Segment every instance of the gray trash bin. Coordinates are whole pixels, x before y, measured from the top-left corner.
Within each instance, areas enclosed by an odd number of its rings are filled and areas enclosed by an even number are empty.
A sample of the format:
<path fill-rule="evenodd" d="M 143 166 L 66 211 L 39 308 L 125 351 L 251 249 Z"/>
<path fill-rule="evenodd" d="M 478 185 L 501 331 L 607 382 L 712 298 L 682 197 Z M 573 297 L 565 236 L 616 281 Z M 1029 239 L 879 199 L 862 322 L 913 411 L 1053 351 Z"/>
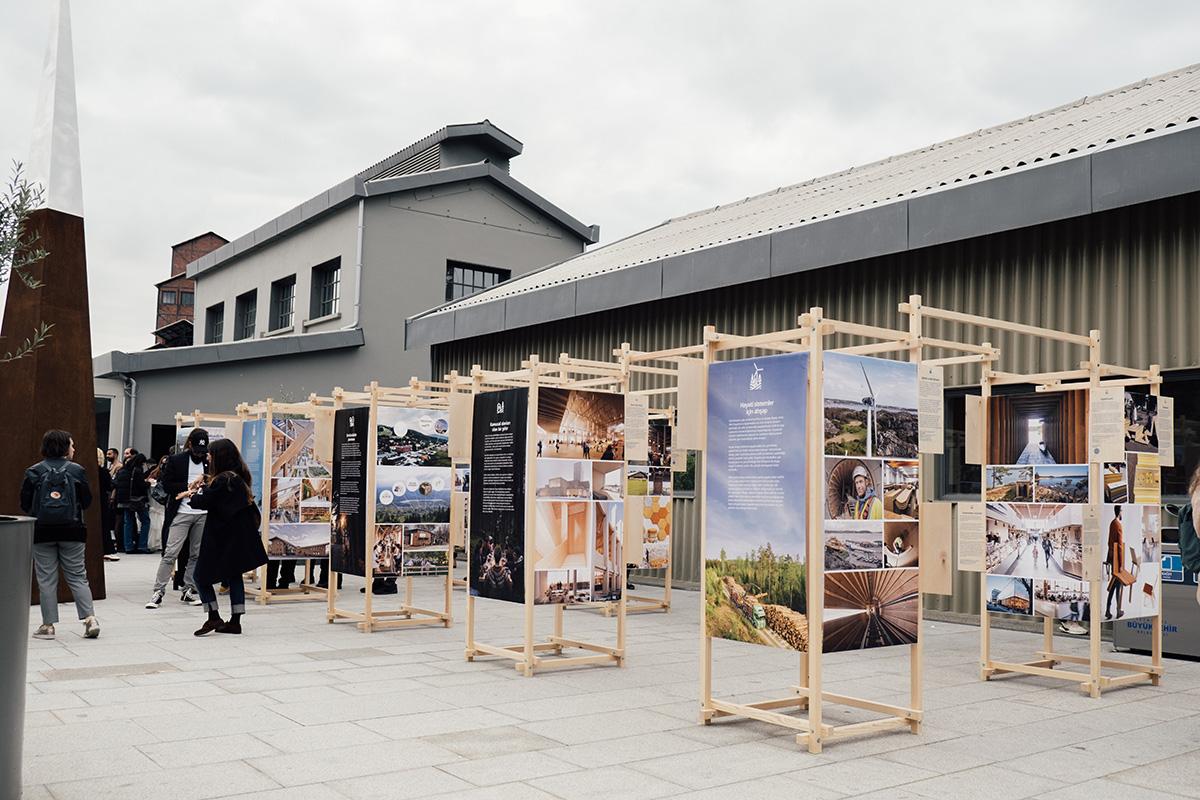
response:
<path fill-rule="evenodd" d="M 0 717 L 0 798 L 20 798 L 22 786 L 22 756 L 25 709 L 27 653 L 30 630 L 31 565 L 34 522 L 33 518 L 0 516 L 0 655 Z"/>

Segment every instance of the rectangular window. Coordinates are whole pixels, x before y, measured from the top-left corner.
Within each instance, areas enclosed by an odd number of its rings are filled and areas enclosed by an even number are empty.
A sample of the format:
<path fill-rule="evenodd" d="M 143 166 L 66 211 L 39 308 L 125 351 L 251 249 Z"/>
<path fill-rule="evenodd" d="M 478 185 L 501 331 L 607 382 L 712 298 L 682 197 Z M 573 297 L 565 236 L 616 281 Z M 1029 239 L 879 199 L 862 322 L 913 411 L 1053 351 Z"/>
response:
<path fill-rule="evenodd" d="M 176 292 L 175 290 L 162 290 L 161 295 L 161 303 L 164 305 L 176 305 L 177 301 Z"/>
<path fill-rule="evenodd" d="M 271 317 L 270 331 L 290 328 L 293 324 L 296 279 L 294 275 L 273 282 L 271 288 Z"/>
<path fill-rule="evenodd" d="M 335 314 L 339 312 L 340 286 L 340 258 L 336 258 L 312 268 L 312 276 L 309 315 L 310 319 L 317 319 Z"/>
<path fill-rule="evenodd" d="M 207 308 L 205 316 L 205 344 L 220 343 L 223 339 L 224 313 L 224 303 L 219 303 Z"/>
<path fill-rule="evenodd" d="M 235 310 L 235 340 L 254 338 L 256 323 L 257 289 L 237 296 Z"/>
<path fill-rule="evenodd" d="M 512 271 L 460 262 L 448 261 L 446 273 L 446 300 L 449 301 L 469 296 L 479 291 L 490 288 L 510 278 Z"/>
<path fill-rule="evenodd" d="M 194 293 L 190 291 L 180 291 L 180 304 L 184 306 L 192 306 L 194 303 Z"/>

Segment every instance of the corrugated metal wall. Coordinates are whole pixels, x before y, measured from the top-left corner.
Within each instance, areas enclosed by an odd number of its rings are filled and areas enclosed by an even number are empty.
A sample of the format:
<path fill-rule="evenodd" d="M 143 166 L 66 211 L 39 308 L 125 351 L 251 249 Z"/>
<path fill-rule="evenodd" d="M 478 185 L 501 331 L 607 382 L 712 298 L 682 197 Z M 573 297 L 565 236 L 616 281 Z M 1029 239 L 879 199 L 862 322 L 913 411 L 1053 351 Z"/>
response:
<path fill-rule="evenodd" d="M 1101 329 L 1104 361 L 1138 367 L 1157 362 L 1167 369 L 1200 364 L 1200 193 L 986 237 L 630 307 L 433 347 L 433 375 L 478 364 L 491 369 L 513 369 L 532 352 L 551 360 L 563 351 L 582 358 L 608 359 L 612 348 L 627 340 L 637 349 L 650 350 L 696 343 L 706 323 L 726 332 L 753 334 L 794 327 L 797 316 L 812 306 L 822 306 L 828 317 L 888 327 L 903 326 L 897 303 L 919 293 L 929 305 L 1075 332 Z M 988 341 L 1002 349 L 1002 371 L 1031 371 L 1069 368 L 1086 355 L 1082 348 L 1038 342 L 1003 331 L 978 331 L 956 324 L 930 322 L 925 333 L 941 338 Z M 698 502 L 676 500 L 675 576 L 682 582 L 698 581 Z M 978 613 L 978 576 L 958 574 L 953 599 L 931 600 L 931 607 L 967 613 Z M 967 367 L 947 375 L 947 385 L 976 383 L 978 373 Z"/>

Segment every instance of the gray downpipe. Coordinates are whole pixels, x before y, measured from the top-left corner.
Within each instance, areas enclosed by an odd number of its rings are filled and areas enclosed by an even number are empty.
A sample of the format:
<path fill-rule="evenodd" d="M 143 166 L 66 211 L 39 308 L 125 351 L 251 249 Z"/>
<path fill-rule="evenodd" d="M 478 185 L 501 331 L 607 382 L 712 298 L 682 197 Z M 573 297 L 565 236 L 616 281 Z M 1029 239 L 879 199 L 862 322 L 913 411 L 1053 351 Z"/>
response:
<path fill-rule="evenodd" d="M 354 329 L 360 326 L 362 286 L 364 239 L 365 217 L 365 198 L 360 198 L 358 209 L 356 244 L 354 271 L 355 287 L 353 320 L 347 325 L 342 330 Z"/>

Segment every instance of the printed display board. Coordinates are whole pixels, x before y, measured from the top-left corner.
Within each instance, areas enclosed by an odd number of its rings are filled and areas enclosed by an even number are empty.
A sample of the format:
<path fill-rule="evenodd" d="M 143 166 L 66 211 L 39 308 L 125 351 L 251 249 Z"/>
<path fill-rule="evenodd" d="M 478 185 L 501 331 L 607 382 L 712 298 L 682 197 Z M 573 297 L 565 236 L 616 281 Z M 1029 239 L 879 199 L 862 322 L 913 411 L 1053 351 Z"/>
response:
<path fill-rule="evenodd" d="M 706 632 L 708 636 L 801 651 L 808 647 L 808 623 L 806 615 L 806 458 L 809 355 L 798 353 L 710 364 L 708 376 L 704 566 Z"/>
<path fill-rule="evenodd" d="M 1101 537 L 1107 536 L 1104 560 L 1105 597 L 1104 620 L 1157 614 L 1160 540 L 1157 446 L 1151 405 L 1137 400 L 1148 396 L 1126 394 L 1125 461 L 1105 461 L 1101 466 L 1102 487 L 1091 487 L 1089 471 L 1089 400 L 1087 390 L 998 396 L 990 399 L 988 410 L 988 462 L 985 466 L 987 609 L 993 612 L 1081 621 L 1090 619 L 1091 609 L 1084 525 L 1085 507 L 1091 500 L 1100 504 Z M 1090 447 L 1098 447 L 1096 434 L 1091 435 Z"/>
<path fill-rule="evenodd" d="M 225 425 L 218 425 L 214 426 L 205 424 L 200 426 L 209 433 L 209 445 L 215 441 L 226 438 Z M 190 434 L 195 428 L 195 426 L 177 427 L 175 445 L 179 452 L 183 449 Z"/>
<path fill-rule="evenodd" d="M 625 408 L 623 394 L 541 387 L 538 391 L 535 484 L 536 513 L 527 552 L 534 565 L 534 604 L 566 604 L 619 600 L 622 594 L 624 504 L 625 498 Z"/>
<path fill-rule="evenodd" d="M 251 474 L 252 482 L 252 491 L 256 502 L 261 512 L 265 492 L 268 486 L 268 472 L 266 462 L 265 440 L 266 436 L 266 422 L 262 419 L 247 420 L 242 424 L 240 447 L 242 456 Z"/>
<path fill-rule="evenodd" d="M 671 547 L 673 480 L 671 445 L 671 425 L 667 419 L 653 419 L 647 421 L 646 447 L 647 459 L 643 461 L 629 460 L 626 467 L 627 503 L 637 505 L 637 511 L 632 515 L 641 525 L 641 551 L 629 553 L 630 565 L 643 570 L 666 568 L 670 564 Z M 635 544 L 639 538 L 631 533 L 629 541 Z"/>
<path fill-rule="evenodd" d="M 472 596 L 522 603 L 525 598 L 525 523 L 526 445 L 528 414 L 528 391 L 523 388 L 475 394 L 471 437 L 469 557 L 469 590 Z"/>
<path fill-rule="evenodd" d="M 365 577 L 367 493 L 366 489 L 370 418 L 369 407 L 337 409 L 334 415 L 330 559 L 332 571 Z"/>
<path fill-rule="evenodd" d="M 918 373 L 917 364 L 831 352 L 824 355 L 823 407 L 824 453 L 824 650 L 828 652 L 916 643 L 918 635 L 920 524 Z"/>
<path fill-rule="evenodd" d="M 370 545 L 372 577 L 444 576 L 449 571 L 451 502 L 455 478 L 449 454 L 449 415 L 447 411 L 415 407 L 379 406 L 376 410 L 377 449 L 373 498 L 375 505 L 375 524 Z"/>
<path fill-rule="evenodd" d="M 271 480 L 268 513 L 268 556 L 272 559 L 327 559 L 329 550 L 332 500 L 332 480 L 328 465 L 318 460 L 314 448 L 315 424 L 312 420 L 288 416 L 274 416 L 271 420 L 270 437 Z"/>

